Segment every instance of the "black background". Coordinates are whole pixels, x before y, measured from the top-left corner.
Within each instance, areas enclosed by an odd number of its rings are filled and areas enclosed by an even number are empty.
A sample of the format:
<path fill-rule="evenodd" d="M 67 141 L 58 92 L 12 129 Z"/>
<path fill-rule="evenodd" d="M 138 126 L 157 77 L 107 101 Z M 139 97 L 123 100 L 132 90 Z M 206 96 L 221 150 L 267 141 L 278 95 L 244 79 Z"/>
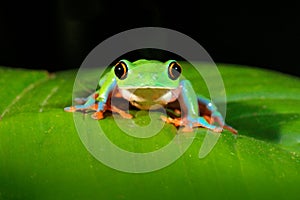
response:
<path fill-rule="evenodd" d="M 244 4 L 237 8 L 226 5 L 205 5 L 201 2 L 192 4 L 184 1 L 179 4 L 175 2 L 163 5 L 161 1 L 141 1 L 129 6 L 127 1 L 121 2 L 88 0 L 84 1 L 57 1 L 39 1 L 39 3 L 28 3 L 28 1 L 7 3 L 0 6 L 0 65 L 15 67 L 43 69 L 55 71 L 79 67 L 83 60 L 92 49 L 104 40 L 113 35 L 132 28 L 151 26 L 165 27 L 179 31 L 191 37 L 200 43 L 216 62 L 239 64 L 271 69 L 294 75 L 300 76 L 299 64 L 300 32 L 300 13 L 297 5 L 282 5 L 282 2 L 274 6 L 274 2 L 263 6 L 259 4 Z"/>

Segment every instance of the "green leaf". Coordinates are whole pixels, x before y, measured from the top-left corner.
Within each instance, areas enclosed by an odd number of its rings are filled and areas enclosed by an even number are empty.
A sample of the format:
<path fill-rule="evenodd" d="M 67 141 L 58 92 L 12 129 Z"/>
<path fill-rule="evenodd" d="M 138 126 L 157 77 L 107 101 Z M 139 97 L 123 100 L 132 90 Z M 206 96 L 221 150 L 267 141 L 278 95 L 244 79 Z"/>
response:
<path fill-rule="evenodd" d="M 139 174 L 120 172 L 106 166 L 93 157 L 84 146 L 76 130 L 73 119 L 73 114 L 64 112 L 63 108 L 72 104 L 72 90 L 76 71 L 67 71 L 50 74 L 46 72 L 21 69 L 0 68 L 0 91 L 1 95 L 0 110 L 0 199 L 216 199 L 298 199 L 298 194 L 300 179 L 300 82 L 298 78 L 274 72 L 242 66 L 237 66 L 220 64 L 219 69 L 224 81 L 227 97 L 227 123 L 239 130 L 239 134 L 236 138 L 229 131 L 224 131 L 213 149 L 204 159 L 198 159 L 199 150 L 207 133 L 204 129 L 197 130 L 195 139 L 192 144 L 182 156 L 172 164 L 158 171 Z M 172 125 L 166 124 L 161 132 L 156 136 L 141 140 L 124 134 L 116 125 L 112 115 L 98 122 L 107 134 L 108 138 L 121 148 L 135 152 L 149 152 L 166 145 L 174 137 L 176 130 Z M 207 96 L 209 92 L 203 86 L 204 82 L 198 79 L 194 74 L 193 69 L 185 70 L 185 74 L 192 82 L 196 91 Z M 150 120 L 147 112 L 138 112 L 134 122 L 146 127 Z M 75 113 L 75 116 L 83 117 L 83 113 Z M 91 120 L 88 113 L 86 117 Z"/>

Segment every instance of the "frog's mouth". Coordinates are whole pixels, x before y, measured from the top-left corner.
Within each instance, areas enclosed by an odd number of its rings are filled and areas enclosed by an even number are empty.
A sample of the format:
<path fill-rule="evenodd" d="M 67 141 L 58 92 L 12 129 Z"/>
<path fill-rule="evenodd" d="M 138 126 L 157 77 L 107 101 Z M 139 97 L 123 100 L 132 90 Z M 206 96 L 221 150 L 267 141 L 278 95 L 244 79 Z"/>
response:
<path fill-rule="evenodd" d="M 128 100 L 132 104 L 137 107 L 143 109 L 147 109 L 152 106 L 156 104 L 165 105 L 171 101 L 177 98 L 175 93 L 177 93 L 174 89 L 160 88 L 147 88 L 127 89 L 120 89 L 119 87 L 119 91 L 124 99 Z"/>
<path fill-rule="evenodd" d="M 145 99 L 150 99 L 154 100 L 158 99 L 163 96 L 169 92 L 170 92 L 170 89 L 162 88 L 138 88 L 140 89 L 128 90 L 132 93 L 136 95 Z"/>
<path fill-rule="evenodd" d="M 144 101 L 155 101 L 166 94 L 170 91 L 170 89 L 162 88 L 140 88 L 136 89 L 119 89 L 119 90 L 121 93 L 123 98 L 127 99 L 129 101 L 143 102 Z"/>

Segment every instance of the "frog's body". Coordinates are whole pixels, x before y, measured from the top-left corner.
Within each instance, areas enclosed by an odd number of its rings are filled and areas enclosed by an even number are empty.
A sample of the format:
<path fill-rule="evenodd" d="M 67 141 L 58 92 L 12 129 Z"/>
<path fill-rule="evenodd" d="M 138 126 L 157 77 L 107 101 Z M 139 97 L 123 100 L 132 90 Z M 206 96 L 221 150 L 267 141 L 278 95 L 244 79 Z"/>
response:
<path fill-rule="evenodd" d="M 213 104 L 207 99 L 200 97 L 195 94 L 191 84 L 188 80 L 182 78 L 180 65 L 175 60 L 170 60 L 164 63 L 152 60 L 139 60 L 132 63 L 126 60 L 122 60 L 103 77 L 100 79 L 99 84 L 100 88 L 94 93 L 87 98 L 81 100 L 85 104 L 66 107 L 64 111 L 73 112 L 79 110 L 83 111 L 92 110 L 97 111 L 91 116 L 95 119 L 102 119 L 104 111 L 109 110 L 115 112 L 126 118 L 133 117 L 125 111 L 121 109 L 116 105 L 111 104 L 113 98 L 121 99 L 129 101 L 131 105 L 143 110 L 155 109 L 161 107 L 168 107 L 176 112 L 180 110 L 181 118 L 162 117 L 163 120 L 176 126 L 184 126 L 184 131 L 190 131 L 195 127 L 204 127 L 212 130 L 216 132 L 221 132 L 223 127 L 234 133 L 238 132 L 230 126 L 226 125 L 221 115 Z M 213 125 L 213 122 L 217 122 L 219 125 Z"/>

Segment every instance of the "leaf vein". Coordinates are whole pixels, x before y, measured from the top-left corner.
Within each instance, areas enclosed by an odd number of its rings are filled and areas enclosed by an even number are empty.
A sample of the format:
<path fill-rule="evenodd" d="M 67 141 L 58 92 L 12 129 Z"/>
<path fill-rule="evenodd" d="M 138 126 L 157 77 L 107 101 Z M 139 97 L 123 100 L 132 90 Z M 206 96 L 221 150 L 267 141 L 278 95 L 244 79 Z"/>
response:
<path fill-rule="evenodd" d="M 20 94 L 16 96 L 17 97 L 13 99 L 11 103 L 7 106 L 1 114 L 0 117 L 0 121 L 4 117 L 6 113 L 8 113 L 13 106 L 22 98 L 29 92 L 38 86 L 38 85 L 47 80 L 47 78 L 45 79 L 41 79 L 35 82 L 30 84 L 30 85 L 25 88 L 24 89 L 24 90 L 20 92 Z"/>
<path fill-rule="evenodd" d="M 39 110 L 39 112 L 43 112 L 44 105 L 45 106 L 48 102 L 48 101 L 57 91 L 59 87 L 57 86 L 55 86 L 46 97 L 42 102 L 40 106 L 41 106 Z"/>

